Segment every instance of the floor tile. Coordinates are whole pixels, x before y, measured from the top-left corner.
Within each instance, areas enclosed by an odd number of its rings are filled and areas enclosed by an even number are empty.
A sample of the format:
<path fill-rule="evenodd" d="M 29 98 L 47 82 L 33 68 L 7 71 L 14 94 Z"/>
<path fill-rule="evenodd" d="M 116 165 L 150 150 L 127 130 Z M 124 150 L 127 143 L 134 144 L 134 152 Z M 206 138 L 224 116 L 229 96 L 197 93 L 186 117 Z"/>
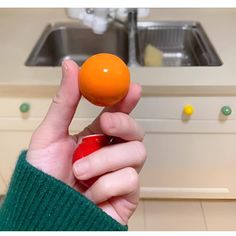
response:
<path fill-rule="evenodd" d="M 175 231 L 181 230 L 185 231 L 186 230 L 206 230 L 206 226 L 202 209 L 200 201 L 189 200 L 183 201 L 185 200 L 145 200 L 144 204 L 145 210 L 145 222 L 146 230 L 177 230 Z"/>

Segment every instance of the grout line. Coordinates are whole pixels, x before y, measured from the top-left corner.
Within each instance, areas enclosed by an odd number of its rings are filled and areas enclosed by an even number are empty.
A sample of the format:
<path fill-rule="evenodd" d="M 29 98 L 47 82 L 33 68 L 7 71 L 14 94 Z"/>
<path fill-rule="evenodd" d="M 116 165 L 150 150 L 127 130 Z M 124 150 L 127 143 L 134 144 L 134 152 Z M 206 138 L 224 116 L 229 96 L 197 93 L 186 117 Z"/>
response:
<path fill-rule="evenodd" d="M 146 223 L 147 218 L 146 213 L 146 201 L 148 200 L 142 200 L 143 202 L 143 216 L 144 220 L 143 218 L 144 222 L 144 230 L 147 231 L 148 230 L 147 227 L 147 223 L 146 225 L 147 221 Z"/>
<path fill-rule="evenodd" d="M 200 204 L 203 216 L 205 227 L 207 232 L 208 231 L 209 231 L 207 223 L 207 221 L 204 209 L 202 202 L 202 200 L 200 200 Z"/>

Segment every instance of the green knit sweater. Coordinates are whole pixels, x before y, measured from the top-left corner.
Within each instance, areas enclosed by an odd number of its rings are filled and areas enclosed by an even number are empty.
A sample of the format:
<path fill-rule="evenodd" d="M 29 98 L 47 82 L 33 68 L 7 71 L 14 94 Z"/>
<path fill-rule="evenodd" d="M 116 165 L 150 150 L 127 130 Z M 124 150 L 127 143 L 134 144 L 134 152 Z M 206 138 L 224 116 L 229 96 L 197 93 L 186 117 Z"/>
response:
<path fill-rule="evenodd" d="M 0 208 L 0 230 L 9 231 L 7 230 L 28 231 L 30 230 L 45 231 L 123 231 L 127 230 L 127 226 L 123 226 L 116 221 L 99 208 L 93 203 L 82 195 L 64 183 L 48 175 L 29 164 L 26 160 L 26 151 L 23 151 L 20 156 L 11 180 L 8 191 Z"/>

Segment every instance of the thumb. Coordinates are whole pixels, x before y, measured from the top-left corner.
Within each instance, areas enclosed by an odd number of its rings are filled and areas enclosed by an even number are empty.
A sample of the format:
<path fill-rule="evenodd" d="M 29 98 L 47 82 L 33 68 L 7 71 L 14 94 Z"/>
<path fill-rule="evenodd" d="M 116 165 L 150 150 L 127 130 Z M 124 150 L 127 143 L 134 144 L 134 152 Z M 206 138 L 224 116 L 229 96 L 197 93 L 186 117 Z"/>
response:
<path fill-rule="evenodd" d="M 80 94 L 78 82 L 79 67 L 74 61 L 70 60 L 64 60 L 62 64 L 62 78 L 60 86 L 58 90 L 42 123 L 40 128 L 46 127 L 48 132 L 50 132 L 57 137 L 68 133 L 68 129 L 73 117 L 75 112 L 81 96 Z"/>

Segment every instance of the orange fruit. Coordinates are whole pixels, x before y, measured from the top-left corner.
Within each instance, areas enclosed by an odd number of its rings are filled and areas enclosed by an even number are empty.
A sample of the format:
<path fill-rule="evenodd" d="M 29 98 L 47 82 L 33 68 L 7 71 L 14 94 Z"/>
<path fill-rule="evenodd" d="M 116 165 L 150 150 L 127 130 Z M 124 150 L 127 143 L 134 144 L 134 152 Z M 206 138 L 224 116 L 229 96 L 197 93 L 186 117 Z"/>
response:
<path fill-rule="evenodd" d="M 129 89 L 130 81 L 130 75 L 129 70 L 125 63 L 118 57 L 112 54 L 104 53 L 100 53 L 92 56 L 85 61 L 82 66 L 79 75 L 79 87 L 81 92 L 84 97 L 92 103 L 99 106 L 111 106 L 117 103 L 123 99 L 127 94 Z"/>

